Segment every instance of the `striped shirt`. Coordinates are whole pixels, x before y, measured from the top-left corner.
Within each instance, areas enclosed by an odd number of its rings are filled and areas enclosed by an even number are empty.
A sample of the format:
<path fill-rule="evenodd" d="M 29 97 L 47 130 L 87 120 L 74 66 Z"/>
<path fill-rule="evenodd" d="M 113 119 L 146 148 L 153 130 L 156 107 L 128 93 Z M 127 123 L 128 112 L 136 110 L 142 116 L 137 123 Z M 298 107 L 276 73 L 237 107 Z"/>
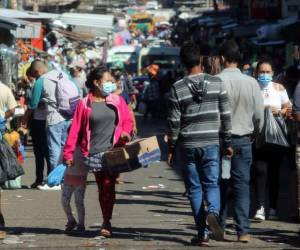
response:
<path fill-rule="evenodd" d="M 174 148 L 177 143 L 186 148 L 196 148 L 211 145 L 219 145 L 221 139 L 225 147 L 230 146 L 231 140 L 231 119 L 228 96 L 223 83 L 220 78 L 206 74 L 199 74 L 186 77 L 175 83 L 172 87 L 169 102 L 168 122 L 169 128 L 169 147 Z M 202 100 L 198 99 L 202 97 Z"/>

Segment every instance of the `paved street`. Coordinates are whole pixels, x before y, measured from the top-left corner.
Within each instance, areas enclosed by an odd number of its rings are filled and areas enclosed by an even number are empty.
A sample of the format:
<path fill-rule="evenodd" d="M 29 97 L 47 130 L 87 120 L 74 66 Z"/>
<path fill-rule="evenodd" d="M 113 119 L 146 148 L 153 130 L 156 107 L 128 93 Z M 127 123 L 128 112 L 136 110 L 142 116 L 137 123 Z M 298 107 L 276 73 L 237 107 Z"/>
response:
<path fill-rule="evenodd" d="M 86 222 L 87 232 L 82 235 L 76 235 L 66 236 L 63 231 L 66 220 L 60 204 L 61 191 L 42 191 L 26 189 L 18 190 L 5 190 L 2 194 L 2 203 L 8 231 L 8 236 L 0 246 L 0 248 L 21 249 L 29 248 L 44 249 L 73 249 L 77 248 L 85 249 L 197 249 L 188 246 L 189 241 L 193 235 L 193 221 L 188 200 L 182 195 L 184 188 L 180 176 L 172 169 L 166 166 L 165 162 L 160 162 L 148 168 L 129 173 L 123 175 L 125 184 L 117 186 L 117 204 L 115 208 L 112 222 L 114 236 L 111 240 L 98 237 L 101 223 L 101 216 L 97 198 L 98 194 L 93 176 L 89 176 L 88 186 L 86 196 Z M 249 245 L 235 243 L 236 235 L 227 235 L 228 242 L 211 242 L 211 246 L 222 249 L 255 249 L 259 248 L 282 249 L 300 248 L 297 233 L 299 225 L 275 221 L 269 221 L 259 224 L 252 224 L 254 238 Z M 31 148 L 27 148 L 27 158 L 24 166 L 26 173 L 22 180 L 24 186 L 28 186 L 34 181 L 34 160 Z M 156 122 L 150 125 L 141 124 L 140 129 L 143 135 L 158 135 L 161 141 L 164 131 L 163 122 Z M 287 189 L 282 189 L 280 195 L 282 202 L 280 208 L 283 217 L 287 217 L 288 202 Z M 284 184 L 288 180 L 282 180 Z"/>

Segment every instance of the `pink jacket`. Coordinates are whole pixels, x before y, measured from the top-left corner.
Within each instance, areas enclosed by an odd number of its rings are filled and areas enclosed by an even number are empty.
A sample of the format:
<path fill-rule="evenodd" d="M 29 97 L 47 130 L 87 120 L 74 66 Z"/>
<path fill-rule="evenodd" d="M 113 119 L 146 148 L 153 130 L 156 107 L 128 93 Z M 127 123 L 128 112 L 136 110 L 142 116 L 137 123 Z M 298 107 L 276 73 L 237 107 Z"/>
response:
<path fill-rule="evenodd" d="M 89 155 L 90 143 L 90 138 L 91 134 L 89 122 L 90 122 L 90 117 L 92 110 L 92 95 L 91 93 L 86 97 L 80 101 L 75 112 L 72 123 L 69 133 L 68 138 L 64 147 L 63 154 L 64 160 L 73 160 L 73 155 L 77 144 L 79 144 L 81 149 L 82 154 L 85 158 Z M 118 124 L 117 124 L 114 132 L 113 143 L 114 146 L 119 143 L 120 139 L 122 133 L 127 133 L 129 136 L 132 132 L 133 126 L 133 122 L 132 117 L 127 105 L 122 97 L 114 94 L 110 94 L 110 95 L 106 97 L 106 103 L 112 105 L 116 108 L 118 116 Z"/>

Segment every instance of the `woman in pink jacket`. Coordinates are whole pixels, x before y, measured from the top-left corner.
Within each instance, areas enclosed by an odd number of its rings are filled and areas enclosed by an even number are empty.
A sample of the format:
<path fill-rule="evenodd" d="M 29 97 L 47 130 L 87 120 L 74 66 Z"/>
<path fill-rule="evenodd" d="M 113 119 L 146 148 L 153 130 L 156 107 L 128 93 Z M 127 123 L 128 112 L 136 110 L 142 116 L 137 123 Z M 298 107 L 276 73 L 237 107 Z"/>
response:
<path fill-rule="evenodd" d="M 123 145 L 130 140 L 130 136 L 133 128 L 133 123 L 131 114 L 124 100 L 119 96 L 111 93 L 116 90 L 116 86 L 111 75 L 107 69 L 103 67 L 99 67 L 89 74 L 86 84 L 90 91 L 89 95 L 80 101 L 75 113 L 67 141 L 65 145 L 63 154 L 65 163 L 69 166 L 73 166 L 73 157 L 76 145 L 80 145 L 81 150 L 85 163 L 90 171 L 94 172 L 99 191 L 99 200 L 103 218 L 103 222 L 100 234 L 106 237 L 111 237 L 111 224 L 110 222 L 115 201 L 115 184 L 117 176 L 110 175 L 107 170 L 102 164 L 102 157 L 104 152 L 118 145 Z"/>

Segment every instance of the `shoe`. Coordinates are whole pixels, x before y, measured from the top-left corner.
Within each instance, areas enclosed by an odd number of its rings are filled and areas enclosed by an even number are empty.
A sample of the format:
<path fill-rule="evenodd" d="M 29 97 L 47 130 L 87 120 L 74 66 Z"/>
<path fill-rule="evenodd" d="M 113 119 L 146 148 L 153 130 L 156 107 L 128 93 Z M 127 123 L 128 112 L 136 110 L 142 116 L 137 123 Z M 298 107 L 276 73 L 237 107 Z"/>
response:
<path fill-rule="evenodd" d="M 0 240 L 1 240 L 5 239 L 6 235 L 6 232 L 4 231 L 0 231 Z"/>
<path fill-rule="evenodd" d="M 34 182 L 33 185 L 32 183 L 30 187 L 33 189 L 36 189 L 37 187 L 42 185 L 44 183 L 40 182 Z"/>
<path fill-rule="evenodd" d="M 238 235 L 238 242 L 247 243 L 250 241 L 250 235 L 248 234 L 240 234 L 242 235 Z"/>
<path fill-rule="evenodd" d="M 103 223 L 100 231 L 100 236 L 102 236 L 108 238 L 112 237 L 112 235 L 111 224 L 109 223 Z"/>
<path fill-rule="evenodd" d="M 203 237 L 201 237 L 197 236 L 191 239 L 191 244 L 192 246 L 196 246 L 209 247 L 209 236 L 207 235 Z"/>
<path fill-rule="evenodd" d="M 83 225 L 77 225 L 76 231 L 79 232 L 85 232 L 85 226 Z"/>
<path fill-rule="evenodd" d="M 263 206 L 261 206 L 260 209 L 258 209 L 254 217 L 254 220 L 261 221 L 265 221 L 265 211 Z"/>
<path fill-rule="evenodd" d="M 65 227 L 65 233 L 69 233 L 70 232 L 77 226 L 77 222 L 74 220 L 70 221 L 68 221 Z"/>
<path fill-rule="evenodd" d="M 224 238 L 224 231 L 221 226 L 219 220 L 218 215 L 214 213 L 209 213 L 206 218 L 207 223 L 212 233 L 215 240 L 218 241 L 222 241 Z"/>
<path fill-rule="evenodd" d="M 278 220 L 277 213 L 278 212 L 274 209 L 272 208 L 271 207 L 269 211 L 269 215 L 268 219 L 271 220 Z"/>
<path fill-rule="evenodd" d="M 44 191 L 54 191 L 61 190 L 61 185 L 50 187 L 46 184 L 45 185 L 41 185 L 37 186 L 37 189 Z"/>

